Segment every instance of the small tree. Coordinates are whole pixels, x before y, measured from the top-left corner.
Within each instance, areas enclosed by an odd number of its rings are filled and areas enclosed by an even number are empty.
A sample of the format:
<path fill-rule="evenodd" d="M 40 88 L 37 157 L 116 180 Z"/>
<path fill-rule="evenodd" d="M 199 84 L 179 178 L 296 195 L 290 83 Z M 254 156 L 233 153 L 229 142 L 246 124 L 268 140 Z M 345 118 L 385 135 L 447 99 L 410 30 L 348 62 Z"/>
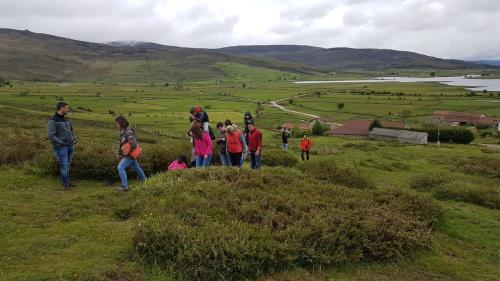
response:
<path fill-rule="evenodd" d="M 338 103 L 337 106 L 339 110 L 342 110 L 345 106 L 345 104 L 343 103 Z"/>
<path fill-rule="evenodd" d="M 317 120 L 316 120 L 313 125 L 312 129 L 312 133 L 315 135 L 322 135 L 324 131 L 323 132 L 323 127 L 319 121 Z"/>
<path fill-rule="evenodd" d="M 403 119 L 405 123 L 405 126 L 408 127 L 408 118 L 410 118 L 412 114 L 412 111 L 408 109 L 401 111 L 401 116 Z"/>
<path fill-rule="evenodd" d="M 373 128 L 382 128 L 382 126 L 379 120 L 377 119 L 375 119 L 372 123 L 369 128 L 370 132 Z"/>

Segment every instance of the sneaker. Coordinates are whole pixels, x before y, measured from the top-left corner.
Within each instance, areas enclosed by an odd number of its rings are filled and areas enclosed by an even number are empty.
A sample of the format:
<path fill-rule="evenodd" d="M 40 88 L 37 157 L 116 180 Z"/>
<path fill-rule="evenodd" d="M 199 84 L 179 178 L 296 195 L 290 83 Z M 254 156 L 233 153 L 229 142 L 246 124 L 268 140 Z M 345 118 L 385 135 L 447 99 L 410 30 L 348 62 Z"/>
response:
<path fill-rule="evenodd" d="M 62 191 L 66 191 L 70 190 L 70 185 L 66 184 L 63 184 L 62 187 Z"/>
<path fill-rule="evenodd" d="M 117 186 L 113 188 L 117 191 L 126 192 L 128 191 L 128 187 Z"/>

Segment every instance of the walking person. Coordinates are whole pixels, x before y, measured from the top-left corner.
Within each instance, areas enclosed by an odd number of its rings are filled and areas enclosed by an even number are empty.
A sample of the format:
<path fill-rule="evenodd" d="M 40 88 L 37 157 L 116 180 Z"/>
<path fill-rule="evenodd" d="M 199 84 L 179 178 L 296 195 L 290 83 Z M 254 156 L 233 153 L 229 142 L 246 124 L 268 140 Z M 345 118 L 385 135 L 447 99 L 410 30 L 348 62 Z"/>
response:
<path fill-rule="evenodd" d="M 242 167 L 242 155 L 247 153 L 248 148 L 244 138 L 243 133 L 238 129 L 231 125 L 226 127 L 227 132 L 226 135 L 226 145 L 227 153 L 229 156 L 231 166 Z"/>
<path fill-rule="evenodd" d="M 56 113 L 49 119 L 47 127 L 48 127 L 48 137 L 52 144 L 54 154 L 59 164 L 60 172 L 60 177 L 62 184 L 62 190 L 65 191 L 73 187 L 70 180 L 70 166 L 74 149 L 73 147 L 77 142 L 71 122 L 66 116 L 70 109 L 69 105 L 64 102 L 59 102 L 56 106 Z"/>
<path fill-rule="evenodd" d="M 288 149 L 288 139 L 290 136 L 290 134 L 285 130 L 283 130 L 282 135 L 282 150 L 287 151 Z"/>
<path fill-rule="evenodd" d="M 126 192 L 129 188 L 128 183 L 126 169 L 130 166 L 136 173 L 140 181 L 145 181 L 146 177 L 143 170 L 140 166 L 137 159 L 143 149 L 137 144 L 135 130 L 131 128 L 127 119 L 123 116 L 119 116 L 115 118 L 116 125 L 120 132 L 120 144 L 117 152 L 117 159 L 120 161 L 117 167 L 118 172 L 121 180 L 121 187 L 115 189 Z"/>
<path fill-rule="evenodd" d="M 301 155 L 302 161 L 305 161 L 304 154 L 306 154 L 307 160 L 311 159 L 309 157 L 309 153 L 312 146 L 312 142 L 309 137 L 306 136 L 308 135 L 304 135 L 304 136 L 301 140 L 300 145 L 301 151 Z"/>
<path fill-rule="evenodd" d="M 227 152 L 226 145 L 226 136 L 227 132 L 226 127 L 223 122 L 218 122 L 217 125 L 218 134 L 216 140 L 217 145 L 216 148 L 216 153 L 219 155 L 221 163 L 224 166 L 230 166 L 230 160 Z"/>
<path fill-rule="evenodd" d="M 249 125 L 249 145 L 248 145 L 250 153 L 251 163 L 251 168 L 254 169 L 259 169 L 261 165 L 261 152 L 263 143 L 263 139 L 262 134 L 256 127 L 254 122 L 250 122 Z"/>
<path fill-rule="evenodd" d="M 194 143 L 194 147 L 196 160 L 196 166 L 197 168 L 210 166 L 211 161 L 212 157 L 212 141 L 208 132 L 204 131 L 198 126 L 191 126 L 191 135 L 193 139 Z"/>

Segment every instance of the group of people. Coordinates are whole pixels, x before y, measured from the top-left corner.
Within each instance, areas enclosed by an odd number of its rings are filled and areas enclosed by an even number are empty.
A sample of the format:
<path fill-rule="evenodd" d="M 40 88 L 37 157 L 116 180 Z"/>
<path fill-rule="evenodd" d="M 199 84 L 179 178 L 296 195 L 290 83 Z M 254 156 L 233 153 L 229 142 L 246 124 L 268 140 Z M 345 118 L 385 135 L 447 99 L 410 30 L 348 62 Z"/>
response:
<path fill-rule="evenodd" d="M 254 119 L 250 112 L 246 112 L 243 119 L 244 128 L 239 128 L 228 119 L 217 123 L 215 134 L 210 126 L 208 114 L 201 106 L 191 107 L 190 114 L 190 129 L 188 133 L 192 144 L 192 150 L 191 163 L 189 164 L 186 156 L 182 155 L 168 165 L 168 170 L 186 169 L 190 167 L 202 168 L 210 166 L 213 160 L 214 152 L 223 166 L 230 166 L 241 167 L 246 159 L 250 156 L 250 168 L 259 169 L 261 165 L 261 158 L 263 142 L 262 132 L 256 127 Z M 56 113 L 48 120 L 48 137 L 52 143 L 54 154 L 59 164 L 62 189 L 68 190 L 75 185 L 70 182 L 69 169 L 73 153 L 73 148 L 77 141 L 71 122 L 66 116 L 70 109 L 68 104 L 64 102 L 59 102 L 56 107 Z M 116 151 L 116 157 L 119 162 L 117 168 L 121 181 L 121 186 L 117 190 L 128 191 L 128 183 L 126 170 L 129 166 L 137 173 L 139 180 L 144 181 L 146 176 L 138 161 L 142 148 L 137 143 L 135 130 L 131 128 L 127 118 L 118 115 L 115 120 L 119 134 L 119 145 Z M 309 155 L 312 145 L 311 139 L 304 135 L 300 143 L 302 161 L 309 160 Z M 283 130 L 282 137 L 282 149 L 287 151 L 289 134 Z"/>
<path fill-rule="evenodd" d="M 188 133 L 192 143 L 192 150 L 191 165 L 198 168 L 211 166 L 214 151 L 213 142 L 215 142 L 215 152 L 223 166 L 232 166 L 241 167 L 246 159 L 250 156 L 250 165 L 252 169 L 259 169 L 261 165 L 261 156 L 263 140 L 261 131 L 257 129 L 253 116 L 248 111 L 244 116 L 245 127 L 241 129 L 229 120 L 217 123 L 217 135 L 215 135 L 209 123 L 209 117 L 202 107 L 193 107 L 190 111 L 190 129 Z M 52 143 L 54 154 L 59 164 L 62 190 L 68 190 L 75 186 L 70 180 L 69 171 L 73 153 L 73 147 L 78 142 L 71 122 L 66 116 L 70 109 L 69 104 L 60 101 L 56 106 L 56 113 L 48 120 L 48 137 Z M 129 191 L 126 169 L 130 167 L 137 173 L 139 180 L 144 181 L 146 176 L 138 161 L 142 148 L 137 143 L 135 130 L 131 128 L 127 118 L 118 115 L 115 120 L 119 133 L 119 145 L 116 151 L 116 157 L 119 162 L 117 168 L 121 182 L 121 186 L 115 189 L 122 191 Z M 167 166 L 169 170 L 185 169 L 189 167 L 186 156 L 182 155 Z"/>
<path fill-rule="evenodd" d="M 246 112 L 244 116 L 244 122 L 245 126 L 242 130 L 228 119 L 223 122 L 219 122 L 216 127 L 217 131 L 215 135 L 210 126 L 208 114 L 200 106 L 191 108 L 190 113 L 191 128 L 188 134 L 192 140 L 192 164 L 196 167 L 206 167 L 211 165 L 214 152 L 219 158 L 222 165 L 241 167 L 249 154 L 250 158 L 250 165 L 252 169 L 260 169 L 260 164 L 263 139 L 261 131 L 256 127 L 254 119 L 250 112 Z M 213 147 L 213 140 L 215 143 L 215 151 Z"/>

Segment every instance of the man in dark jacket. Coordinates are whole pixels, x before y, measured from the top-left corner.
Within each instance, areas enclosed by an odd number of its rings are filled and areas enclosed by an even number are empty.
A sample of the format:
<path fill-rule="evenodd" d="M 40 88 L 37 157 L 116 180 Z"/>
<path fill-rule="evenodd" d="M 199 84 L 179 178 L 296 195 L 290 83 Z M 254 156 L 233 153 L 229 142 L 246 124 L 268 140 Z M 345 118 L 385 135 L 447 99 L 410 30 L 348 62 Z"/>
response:
<path fill-rule="evenodd" d="M 76 144 L 77 140 L 74 133 L 71 121 L 65 117 L 70 109 L 67 103 L 63 102 L 59 102 L 56 107 L 57 112 L 48 120 L 48 139 L 52 142 L 54 154 L 60 166 L 60 176 L 62 183 L 62 190 L 68 190 L 72 186 L 69 177 L 69 169 L 73 152 L 73 145 Z"/>

